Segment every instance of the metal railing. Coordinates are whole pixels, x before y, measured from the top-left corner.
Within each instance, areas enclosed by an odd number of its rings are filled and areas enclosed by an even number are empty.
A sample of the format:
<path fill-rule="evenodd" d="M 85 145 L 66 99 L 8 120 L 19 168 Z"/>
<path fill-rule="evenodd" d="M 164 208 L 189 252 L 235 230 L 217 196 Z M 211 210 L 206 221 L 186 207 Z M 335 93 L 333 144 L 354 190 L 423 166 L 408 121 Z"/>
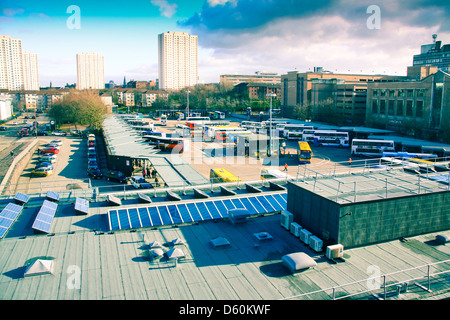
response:
<path fill-rule="evenodd" d="M 411 285 L 415 285 L 421 289 L 430 293 L 432 292 L 432 279 L 446 274 L 450 274 L 450 259 L 438 262 L 428 264 L 417 267 L 406 269 L 391 273 L 373 277 L 337 286 L 305 293 L 284 298 L 280 300 L 303 299 L 313 299 L 314 295 L 323 297 L 323 294 L 331 300 L 338 300 L 347 299 L 366 294 L 372 297 L 379 299 L 385 300 L 392 297 L 396 297 L 402 293 L 407 293 Z M 401 280 L 397 280 L 408 272 L 416 271 L 420 272 L 421 276 L 411 277 L 406 277 Z M 432 268 L 436 268 L 444 264 L 445 271 L 432 272 Z M 351 287 L 358 287 L 356 286 L 365 288 L 351 292 Z M 445 290 L 450 292 L 450 283 L 449 281 Z M 375 286 L 371 285 L 369 283 L 378 283 L 381 285 Z M 388 292 L 392 287 L 396 289 L 392 292 Z M 388 284 L 389 280 L 394 282 Z"/>

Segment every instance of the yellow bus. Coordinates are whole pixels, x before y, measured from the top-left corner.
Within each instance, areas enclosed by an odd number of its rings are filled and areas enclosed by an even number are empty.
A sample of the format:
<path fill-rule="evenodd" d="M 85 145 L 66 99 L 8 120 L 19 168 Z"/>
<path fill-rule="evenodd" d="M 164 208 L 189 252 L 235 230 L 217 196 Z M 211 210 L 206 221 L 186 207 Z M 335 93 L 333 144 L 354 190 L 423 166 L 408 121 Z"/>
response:
<path fill-rule="evenodd" d="M 299 163 L 302 164 L 309 164 L 311 163 L 311 159 L 313 154 L 308 142 L 299 141 L 298 150 L 297 149 Z"/>
<path fill-rule="evenodd" d="M 242 181 L 238 177 L 234 175 L 227 170 L 222 168 L 217 168 L 219 169 L 211 169 L 210 172 L 210 181 L 213 183 L 229 182 L 233 182 Z"/>

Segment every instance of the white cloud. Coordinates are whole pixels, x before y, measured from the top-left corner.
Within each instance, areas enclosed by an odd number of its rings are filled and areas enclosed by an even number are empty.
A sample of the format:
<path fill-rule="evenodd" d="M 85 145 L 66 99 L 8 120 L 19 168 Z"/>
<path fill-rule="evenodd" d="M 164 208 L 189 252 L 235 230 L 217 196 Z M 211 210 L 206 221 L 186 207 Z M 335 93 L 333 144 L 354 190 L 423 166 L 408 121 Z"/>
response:
<path fill-rule="evenodd" d="M 158 7 L 161 14 L 162 15 L 165 17 L 170 18 L 175 14 L 178 6 L 175 4 L 171 4 L 166 0 L 151 0 L 151 4 Z"/>

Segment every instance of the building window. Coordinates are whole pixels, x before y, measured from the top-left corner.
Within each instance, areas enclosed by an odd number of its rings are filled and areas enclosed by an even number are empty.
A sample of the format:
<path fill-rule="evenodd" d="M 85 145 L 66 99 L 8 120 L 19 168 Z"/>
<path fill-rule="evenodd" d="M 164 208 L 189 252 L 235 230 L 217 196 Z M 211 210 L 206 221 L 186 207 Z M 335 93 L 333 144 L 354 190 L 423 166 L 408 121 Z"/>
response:
<path fill-rule="evenodd" d="M 394 97 L 395 95 L 395 90 L 390 90 L 388 91 L 389 97 Z"/>
<path fill-rule="evenodd" d="M 397 115 L 399 116 L 403 116 L 403 111 L 404 101 L 402 100 L 398 100 L 397 103 Z"/>
<path fill-rule="evenodd" d="M 427 90 L 423 89 L 419 89 L 417 93 L 417 97 L 420 98 L 424 98 L 425 96 L 425 91 Z"/>
<path fill-rule="evenodd" d="M 372 93 L 373 97 L 378 97 L 379 96 L 379 92 L 378 89 L 374 89 L 373 91 L 373 95 Z"/>
<path fill-rule="evenodd" d="M 394 102 L 396 101 L 392 100 L 389 100 L 388 103 L 388 114 L 390 115 L 394 115 Z"/>
<path fill-rule="evenodd" d="M 405 97 L 406 95 L 405 90 L 403 89 L 399 89 L 398 92 L 398 97 Z"/>
<path fill-rule="evenodd" d="M 413 101 L 409 100 L 406 103 L 406 116 L 412 116 L 413 114 L 412 109 L 413 105 Z"/>
<path fill-rule="evenodd" d="M 374 100 L 376 99 L 372 100 L 372 112 L 373 114 L 377 114 L 378 112 L 378 100 Z"/>
<path fill-rule="evenodd" d="M 386 110 L 386 100 L 380 100 L 380 114 L 385 114 Z"/>
<path fill-rule="evenodd" d="M 380 91 L 380 95 L 381 97 L 385 97 L 386 95 L 386 89 L 381 89 Z"/>
<path fill-rule="evenodd" d="M 416 104 L 416 117 L 422 117 L 423 115 L 423 101 L 417 101 Z"/>
<path fill-rule="evenodd" d="M 409 98 L 414 97 L 414 90 L 412 89 L 408 89 L 407 92 L 407 97 Z"/>

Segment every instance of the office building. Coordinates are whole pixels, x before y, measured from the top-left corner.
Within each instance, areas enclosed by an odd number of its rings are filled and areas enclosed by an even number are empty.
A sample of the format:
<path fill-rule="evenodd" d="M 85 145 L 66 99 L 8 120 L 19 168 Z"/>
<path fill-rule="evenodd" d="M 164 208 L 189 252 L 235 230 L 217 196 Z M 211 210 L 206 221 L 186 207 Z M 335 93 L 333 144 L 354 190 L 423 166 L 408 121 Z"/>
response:
<path fill-rule="evenodd" d="M 433 44 L 421 45 L 421 53 L 413 56 L 413 66 L 433 66 L 437 67 L 441 70 L 446 72 L 450 72 L 450 44 L 442 45 L 442 41 L 436 41 L 437 36 L 435 33 L 433 36 Z"/>
<path fill-rule="evenodd" d="M 163 90 L 179 90 L 188 87 L 198 85 L 198 36 L 189 34 L 185 32 L 176 32 L 170 31 L 158 35 L 159 79 L 159 88 Z"/>
<path fill-rule="evenodd" d="M 1 71 L 0 76 L 0 89 L 13 90 L 24 90 L 24 78 L 22 50 L 22 43 L 21 39 L 16 39 L 11 37 L 7 35 L 0 35 L 0 67 Z"/>
<path fill-rule="evenodd" d="M 437 139 L 450 140 L 450 74 L 439 71 L 419 81 L 415 81 L 383 83 L 372 83 L 368 84 L 366 117 L 367 125 L 371 127 L 396 131 L 403 134 L 419 138 L 436 140 Z"/>
<path fill-rule="evenodd" d="M 234 86 L 238 85 L 242 83 L 253 83 L 276 84 L 280 84 L 281 80 L 281 76 L 276 73 L 266 73 L 257 71 L 254 75 L 249 75 L 229 74 L 220 76 L 220 85 L 231 84 Z"/>
<path fill-rule="evenodd" d="M 104 56 L 96 53 L 88 52 L 90 53 L 85 53 L 77 54 L 77 84 L 76 88 L 80 90 L 87 89 L 105 89 L 104 72 Z"/>
<path fill-rule="evenodd" d="M 24 90 L 40 90 L 39 82 L 38 67 L 38 63 L 37 54 L 26 51 L 23 51 L 22 58 L 23 58 L 24 82 Z"/>

